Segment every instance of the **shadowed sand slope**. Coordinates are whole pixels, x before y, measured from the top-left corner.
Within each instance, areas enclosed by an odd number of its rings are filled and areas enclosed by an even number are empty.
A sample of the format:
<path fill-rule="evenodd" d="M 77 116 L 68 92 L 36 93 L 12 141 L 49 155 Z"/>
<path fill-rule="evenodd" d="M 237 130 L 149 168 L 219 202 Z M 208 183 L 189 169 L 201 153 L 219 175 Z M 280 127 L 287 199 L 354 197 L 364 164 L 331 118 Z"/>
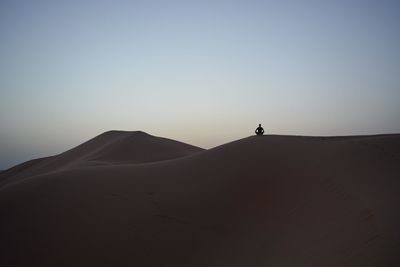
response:
<path fill-rule="evenodd" d="M 22 178 L 52 172 L 65 170 L 78 167 L 122 163 L 139 163 L 152 162 L 171 159 L 186 156 L 204 150 L 200 148 L 170 139 L 152 136 L 146 133 L 139 131 L 132 132 L 126 131 L 108 131 L 68 151 L 58 155 L 46 158 L 33 160 L 27 162 L 16 166 L 0 174 L 0 186 L 12 181 L 16 181 Z"/>
<path fill-rule="evenodd" d="M 400 135 L 371 136 L 319 138 L 313 137 L 278 136 L 249 137 L 208 150 L 195 152 L 188 157 L 176 157 L 172 160 L 151 162 L 146 156 L 146 164 L 135 164 L 137 156 L 124 150 L 117 142 L 134 137 L 115 137 L 112 147 L 96 150 L 97 143 L 84 158 L 109 162 L 101 165 L 80 164 L 51 173 L 46 173 L 4 185 L 0 190 L 0 266 L 24 264 L 46 266 L 96 265 L 165 266 L 400 266 L 400 217 L 397 210 L 400 202 Z"/>

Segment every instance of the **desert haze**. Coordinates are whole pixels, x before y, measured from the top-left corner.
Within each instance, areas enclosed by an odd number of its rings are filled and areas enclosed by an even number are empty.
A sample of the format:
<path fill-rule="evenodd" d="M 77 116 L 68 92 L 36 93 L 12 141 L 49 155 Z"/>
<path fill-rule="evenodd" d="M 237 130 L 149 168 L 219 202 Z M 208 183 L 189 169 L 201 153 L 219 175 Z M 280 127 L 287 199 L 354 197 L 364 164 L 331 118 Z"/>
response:
<path fill-rule="evenodd" d="M 28 161 L 0 173 L 0 266 L 202 266 L 248 266 L 400 266 L 400 215 L 398 211 L 400 202 L 400 135 L 351 136 L 347 137 L 314 137 L 269 135 L 248 137 L 207 150 L 169 139 L 157 137 L 141 132 L 108 131 L 60 155 Z"/>

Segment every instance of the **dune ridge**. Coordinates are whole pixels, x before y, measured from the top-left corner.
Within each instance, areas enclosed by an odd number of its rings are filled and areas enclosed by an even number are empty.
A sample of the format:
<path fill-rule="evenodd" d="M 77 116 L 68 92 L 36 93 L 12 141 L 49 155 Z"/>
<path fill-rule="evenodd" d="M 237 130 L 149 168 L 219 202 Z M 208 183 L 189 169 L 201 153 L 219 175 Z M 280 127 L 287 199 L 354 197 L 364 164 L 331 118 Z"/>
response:
<path fill-rule="evenodd" d="M 7 180 L 0 188 L 0 265 L 20 265 L 63 266 L 78 265 L 190 266 L 400 266 L 400 218 L 397 207 L 400 202 L 400 135 L 353 136 L 349 137 L 312 137 L 271 135 L 247 137 L 209 150 L 204 150 L 167 139 L 149 137 L 143 133 L 107 132 L 49 162 L 45 159 L 19 166 L 23 170 L 6 170 Z M 159 146 L 173 152 L 157 155 Z M 142 157 L 143 152 L 152 152 Z"/>

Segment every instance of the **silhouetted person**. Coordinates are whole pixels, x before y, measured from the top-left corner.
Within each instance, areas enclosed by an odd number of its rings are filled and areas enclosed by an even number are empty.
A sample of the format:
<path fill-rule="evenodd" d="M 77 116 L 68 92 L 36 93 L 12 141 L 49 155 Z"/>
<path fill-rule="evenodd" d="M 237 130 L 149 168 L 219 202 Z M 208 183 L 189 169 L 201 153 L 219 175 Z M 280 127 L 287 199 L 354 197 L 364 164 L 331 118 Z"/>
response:
<path fill-rule="evenodd" d="M 264 130 L 261 126 L 261 125 L 260 123 L 258 128 L 257 126 L 257 129 L 255 131 L 256 135 L 260 136 L 264 134 Z"/>

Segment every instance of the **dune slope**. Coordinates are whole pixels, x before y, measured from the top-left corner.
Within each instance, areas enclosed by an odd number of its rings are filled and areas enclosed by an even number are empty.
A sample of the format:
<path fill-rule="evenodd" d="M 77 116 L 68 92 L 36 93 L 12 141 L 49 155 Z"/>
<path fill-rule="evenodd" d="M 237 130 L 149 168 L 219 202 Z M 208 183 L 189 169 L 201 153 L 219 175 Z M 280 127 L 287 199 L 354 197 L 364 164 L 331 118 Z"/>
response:
<path fill-rule="evenodd" d="M 55 172 L 45 173 L 4 185 L 0 189 L 0 265 L 110 265 L 155 266 L 399 266 L 400 215 L 397 211 L 400 198 L 400 135 L 319 138 L 288 136 L 267 136 L 246 138 L 211 149 L 166 161 L 156 161 L 138 165 L 134 154 L 130 164 L 130 155 L 116 146 L 111 149 L 102 149 L 103 153 L 94 153 L 96 159 L 108 160 L 108 164 L 97 165 L 83 164 Z M 128 162 L 123 164 L 112 162 Z"/>

